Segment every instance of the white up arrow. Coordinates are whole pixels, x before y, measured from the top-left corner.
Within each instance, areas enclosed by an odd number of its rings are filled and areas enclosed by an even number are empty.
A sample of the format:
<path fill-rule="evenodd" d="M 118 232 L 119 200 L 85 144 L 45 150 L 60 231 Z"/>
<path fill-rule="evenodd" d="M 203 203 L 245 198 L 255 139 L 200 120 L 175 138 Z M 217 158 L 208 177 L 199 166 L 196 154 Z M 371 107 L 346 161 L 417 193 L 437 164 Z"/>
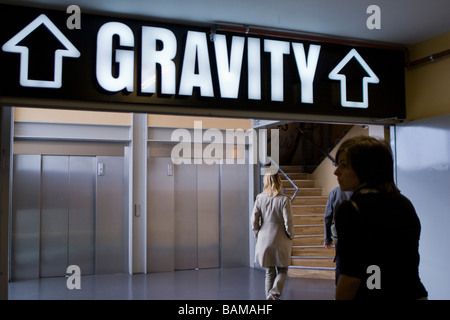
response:
<path fill-rule="evenodd" d="M 373 71 L 355 49 L 352 49 L 336 67 L 331 71 L 329 75 L 329 79 L 333 80 L 337 80 L 341 81 L 341 104 L 343 107 L 360 108 L 368 108 L 369 101 L 368 94 L 368 83 L 379 83 L 379 79 Z M 356 59 L 364 69 L 370 77 L 363 77 L 362 89 L 363 89 L 363 102 L 347 101 L 347 85 L 346 76 L 339 73 L 344 67 L 352 58 L 356 58 Z"/>
<path fill-rule="evenodd" d="M 41 14 L 27 26 L 18 33 L 3 45 L 2 50 L 6 52 L 17 53 L 21 53 L 20 64 L 20 85 L 27 87 L 60 88 L 62 85 L 62 63 L 63 57 L 79 58 L 80 53 L 76 48 L 53 23 L 46 15 Z M 28 47 L 17 45 L 42 24 L 64 45 L 65 49 L 61 49 L 55 50 L 54 69 L 54 76 L 53 80 L 37 80 L 29 79 L 29 51 Z"/>

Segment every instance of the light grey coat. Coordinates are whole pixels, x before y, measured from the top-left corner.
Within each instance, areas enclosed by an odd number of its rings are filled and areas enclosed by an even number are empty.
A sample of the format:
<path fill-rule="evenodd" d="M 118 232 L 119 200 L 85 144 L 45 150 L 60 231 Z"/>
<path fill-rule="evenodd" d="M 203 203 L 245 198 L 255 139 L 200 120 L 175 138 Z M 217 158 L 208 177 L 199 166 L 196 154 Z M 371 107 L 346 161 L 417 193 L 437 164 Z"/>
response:
<path fill-rule="evenodd" d="M 255 262 L 264 267 L 269 267 L 273 266 L 282 267 L 287 267 L 291 265 L 291 260 L 292 242 L 294 231 L 290 200 L 287 196 L 281 195 L 274 197 L 269 196 L 261 192 L 256 198 L 251 219 L 252 226 L 257 241 L 255 251 Z"/>

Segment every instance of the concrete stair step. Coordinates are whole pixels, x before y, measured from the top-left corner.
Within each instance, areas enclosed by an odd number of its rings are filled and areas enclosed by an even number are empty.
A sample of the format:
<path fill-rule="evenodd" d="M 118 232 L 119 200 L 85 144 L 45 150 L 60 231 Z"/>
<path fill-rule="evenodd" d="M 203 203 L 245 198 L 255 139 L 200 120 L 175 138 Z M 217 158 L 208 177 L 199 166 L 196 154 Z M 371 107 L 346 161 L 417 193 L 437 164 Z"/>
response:
<path fill-rule="evenodd" d="M 302 173 L 304 172 L 304 168 L 303 166 L 295 165 L 281 165 L 280 168 L 286 173 Z"/>
<path fill-rule="evenodd" d="M 293 205 L 326 205 L 328 198 L 329 197 L 321 196 L 317 196 L 299 197 L 298 196 L 290 203 Z"/>
<path fill-rule="evenodd" d="M 307 180 L 308 178 L 308 174 L 306 173 L 291 173 L 285 172 L 288 177 L 292 180 Z M 279 173 L 281 181 L 282 180 L 287 180 L 285 176 L 281 173 Z"/>
<path fill-rule="evenodd" d="M 295 205 L 291 205 L 293 215 L 308 214 L 320 214 L 324 215 L 326 206 L 324 205 L 297 205 L 293 204 Z"/>
<path fill-rule="evenodd" d="M 293 242 L 293 246 L 316 246 L 323 245 L 324 241 L 324 236 L 322 235 L 308 235 L 306 236 L 302 235 L 298 235 L 300 236 L 295 236 Z"/>
<path fill-rule="evenodd" d="M 309 215 L 303 214 L 305 215 L 293 215 L 294 226 L 295 225 L 304 225 L 319 224 L 323 223 L 324 219 L 324 215 L 320 214 L 313 214 Z"/>
<path fill-rule="evenodd" d="M 294 184 L 299 188 L 314 188 L 315 186 L 315 180 L 304 180 L 306 179 L 298 180 L 299 179 L 293 180 L 291 179 Z M 282 180 L 282 187 L 285 188 L 293 188 L 292 184 L 287 180 Z"/>
<path fill-rule="evenodd" d="M 301 268 L 303 267 L 290 267 L 288 270 L 288 275 L 289 277 L 298 278 L 302 278 L 323 279 L 335 279 L 335 270 L 323 269 Z"/>
<path fill-rule="evenodd" d="M 298 197 L 307 196 L 322 196 L 322 188 L 299 188 L 296 196 Z M 295 190 L 292 188 L 287 188 L 289 189 L 285 189 L 287 195 L 290 197 L 294 194 Z"/>
<path fill-rule="evenodd" d="M 334 248 L 326 248 L 322 246 L 293 246 L 292 251 L 292 256 L 298 256 L 319 257 L 334 258 L 335 254 L 335 252 Z"/>
<path fill-rule="evenodd" d="M 323 236 L 324 229 L 323 224 L 319 224 L 321 225 L 294 225 L 294 235 L 318 235 L 322 234 Z"/>
<path fill-rule="evenodd" d="M 293 266 L 312 267 L 331 268 L 335 268 L 336 266 L 334 262 L 333 263 L 334 258 L 316 258 L 292 257 L 291 261 L 292 265 Z"/>

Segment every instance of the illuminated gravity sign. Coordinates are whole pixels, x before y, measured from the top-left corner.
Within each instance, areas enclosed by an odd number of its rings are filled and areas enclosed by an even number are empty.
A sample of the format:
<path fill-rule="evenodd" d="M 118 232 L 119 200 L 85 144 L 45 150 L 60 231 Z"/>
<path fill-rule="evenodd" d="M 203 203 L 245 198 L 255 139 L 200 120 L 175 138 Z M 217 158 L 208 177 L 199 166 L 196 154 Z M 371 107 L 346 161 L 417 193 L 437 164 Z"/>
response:
<path fill-rule="evenodd" d="M 178 86 L 177 88 L 175 59 L 177 52 L 177 38 L 171 30 L 164 28 L 142 26 L 141 53 L 141 80 L 139 89 L 141 93 L 156 93 L 157 65 L 161 68 L 160 75 L 161 83 L 160 94 L 172 95 L 192 96 L 194 88 L 199 88 L 200 97 L 215 97 L 207 37 L 206 32 L 187 31 L 183 55 L 182 67 Z M 104 90 L 111 92 L 125 91 L 132 92 L 136 90 L 134 82 L 134 52 L 130 50 L 135 46 L 134 33 L 126 24 L 115 22 L 110 22 L 103 25 L 100 29 L 97 36 L 97 50 L 96 73 L 97 81 Z M 217 34 L 213 43 L 219 90 L 217 94 L 220 98 L 238 99 L 244 54 L 244 48 L 247 41 L 248 88 L 247 95 L 248 99 L 261 100 L 261 40 L 256 38 L 245 38 L 241 36 L 232 36 L 229 55 L 226 36 Z M 302 86 L 300 91 L 302 103 L 313 103 L 313 83 L 320 51 L 320 45 L 311 45 L 307 59 L 303 43 L 292 43 L 295 58 Z M 284 102 L 284 89 L 283 64 L 284 56 L 290 53 L 290 42 L 264 39 L 263 43 L 264 51 L 270 53 L 270 68 L 271 82 L 270 100 Z M 124 49 L 113 49 L 112 41 L 115 35 L 119 38 L 119 45 Z M 111 65 L 118 63 L 118 76 L 113 75 Z M 155 45 L 160 42 L 161 50 Z M 198 71 L 194 70 L 197 65 Z"/>
<path fill-rule="evenodd" d="M 2 32 L 0 36 L 0 60 L 2 73 L 0 99 L 26 98 L 114 104 L 128 106 L 124 110 L 142 110 L 150 112 L 154 106 L 169 113 L 187 108 L 212 114 L 221 111 L 250 115 L 254 114 L 291 115 L 310 114 L 381 118 L 405 118 L 404 76 L 403 51 L 264 37 L 220 32 L 211 37 L 210 29 L 112 18 L 82 14 L 81 30 L 67 30 L 65 12 L 47 11 L 2 5 L 0 13 Z"/>

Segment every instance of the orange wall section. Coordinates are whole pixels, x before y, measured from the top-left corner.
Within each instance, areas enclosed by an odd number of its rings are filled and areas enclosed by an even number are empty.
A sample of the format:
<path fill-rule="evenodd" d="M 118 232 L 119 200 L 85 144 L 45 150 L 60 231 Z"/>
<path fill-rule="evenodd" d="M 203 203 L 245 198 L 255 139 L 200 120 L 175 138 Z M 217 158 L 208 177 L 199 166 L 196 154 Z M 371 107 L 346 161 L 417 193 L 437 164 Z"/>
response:
<path fill-rule="evenodd" d="M 100 125 L 117 125 L 130 126 L 132 121 L 130 113 L 99 112 L 95 111 L 64 110 L 56 109 L 25 108 L 24 108 L 16 107 L 14 110 L 14 120 L 18 122 L 32 122 L 55 123 L 85 124 Z"/>
<path fill-rule="evenodd" d="M 229 129 L 241 129 L 246 130 L 252 128 L 252 121 L 247 119 L 219 118 L 207 117 L 185 116 L 157 115 L 153 114 L 149 114 L 147 118 L 148 126 L 153 127 L 185 128 L 194 128 L 194 121 L 201 121 L 202 128 Z"/>
<path fill-rule="evenodd" d="M 406 108 L 407 120 L 415 120 L 450 114 L 450 56 L 446 56 L 442 58 L 413 68 L 407 68 L 405 72 L 406 92 Z M 441 36 L 410 47 L 409 46 L 410 62 L 419 59 L 450 49 L 450 32 Z"/>
<path fill-rule="evenodd" d="M 131 113 L 113 113 L 115 112 L 68 110 L 37 108 L 28 108 L 16 107 L 14 113 L 14 120 L 17 122 L 30 122 L 53 123 L 105 125 L 131 126 L 132 122 L 132 118 Z M 252 121 L 247 119 L 220 118 L 185 116 L 171 116 L 167 115 L 147 114 L 147 120 L 148 126 L 153 127 L 186 128 L 194 128 L 194 121 L 201 121 L 202 128 L 233 129 L 241 129 L 246 130 L 252 128 Z"/>

